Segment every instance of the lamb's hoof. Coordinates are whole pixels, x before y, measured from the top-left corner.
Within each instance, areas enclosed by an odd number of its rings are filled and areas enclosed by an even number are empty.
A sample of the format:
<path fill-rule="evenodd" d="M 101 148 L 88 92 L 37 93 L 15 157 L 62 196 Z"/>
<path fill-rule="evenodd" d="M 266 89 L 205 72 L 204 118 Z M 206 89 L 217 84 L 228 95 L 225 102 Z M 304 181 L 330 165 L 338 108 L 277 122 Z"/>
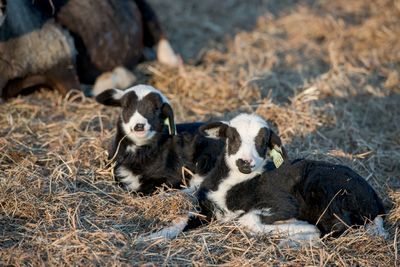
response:
<path fill-rule="evenodd" d="M 292 235 L 286 239 L 281 240 L 278 245 L 281 248 L 291 248 L 300 249 L 301 247 L 308 246 L 318 246 L 322 245 L 321 241 L 319 237 L 319 233 L 317 233 L 313 231 L 314 232 L 308 232 L 300 233 L 293 235 Z"/>
<path fill-rule="evenodd" d="M 374 220 L 366 225 L 366 231 L 369 235 L 374 236 L 382 237 L 385 239 L 389 238 L 388 237 L 388 234 L 383 225 L 383 220 L 381 216 L 377 216 Z"/>
<path fill-rule="evenodd" d="M 137 241 L 149 241 L 153 240 L 158 239 L 170 240 L 176 238 L 183 230 L 186 227 L 188 220 L 187 216 L 186 218 L 179 218 L 175 221 L 173 225 L 169 227 L 167 227 L 159 231 L 149 234 L 142 235 L 138 237 Z"/>

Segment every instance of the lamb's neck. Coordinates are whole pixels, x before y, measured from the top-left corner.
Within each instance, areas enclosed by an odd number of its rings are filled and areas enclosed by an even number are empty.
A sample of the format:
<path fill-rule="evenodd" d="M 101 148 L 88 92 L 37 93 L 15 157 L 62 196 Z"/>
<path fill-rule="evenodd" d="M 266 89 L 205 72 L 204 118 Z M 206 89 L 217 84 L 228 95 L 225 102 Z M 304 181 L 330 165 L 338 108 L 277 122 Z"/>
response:
<path fill-rule="evenodd" d="M 229 209 L 226 202 L 228 193 L 234 186 L 257 176 L 257 173 L 243 174 L 237 170 L 233 170 L 228 167 L 224 158 L 220 162 L 219 160 L 217 168 L 210 175 L 209 179 L 214 182 L 207 192 L 207 196 L 218 208 L 216 215 L 218 219 L 229 220 L 237 217 L 244 212 L 241 210 L 234 211 Z"/>
<path fill-rule="evenodd" d="M 220 183 L 227 177 L 229 173 L 229 169 L 223 157 L 220 156 L 217 160 L 215 167 L 214 167 L 206 177 L 202 184 L 201 185 L 202 188 L 208 191 L 216 191 Z"/>
<path fill-rule="evenodd" d="M 229 167 L 224 156 L 224 152 L 218 159 L 215 167 L 206 178 L 204 182 L 202 187 L 212 191 L 217 191 L 220 186 L 220 184 L 224 183 L 224 185 L 231 187 L 237 184 L 253 178 L 259 175 L 258 171 L 247 174 L 242 173 L 236 169 L 234 170 Z"/>

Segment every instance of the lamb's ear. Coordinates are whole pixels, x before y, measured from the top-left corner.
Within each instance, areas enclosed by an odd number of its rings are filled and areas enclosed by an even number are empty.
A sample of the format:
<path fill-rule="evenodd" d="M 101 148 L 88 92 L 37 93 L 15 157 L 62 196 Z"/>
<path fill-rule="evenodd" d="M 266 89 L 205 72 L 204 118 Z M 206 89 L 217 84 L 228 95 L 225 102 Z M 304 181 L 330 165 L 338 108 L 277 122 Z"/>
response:
<path fill-rule="evenodd" d="M 225 138 L 226 138 L 226 130 L 227 130 L 229 126 L 226 123 L 222 122 L 212 122 L 201 126 L 199 129 L 200 133 L 208 137 L 216 139 Z"/>
<path fill-rule="evenodd" d="M 124 91 L 117 89 L 107 89 L 95 97 L 96 101 L 104 105 L 111 106 L 121 106 L 121 100 L 124 94 Z"/>
<path fill-rule="evenodd" d="M 167 103 L 163 103 L 162 108 L 161 108 L 164 119 L 164 124 L 168 126 L 169 134 L 172 135 L 176 135 L 176 127 L 174 119 L 174 115 L 172 107 Z"/>
<path fill-rule="evenodd" d="M 270 134 L 268 142 L 268 146 L 270 150 L 269 155 L 272 159 L 276 167 L 278 168 L 283 162 L 288 160 L 288 156 L 286 151 L 282 144 L 282 142 L 280 138 L 275 132 L 270 129 Z"/>

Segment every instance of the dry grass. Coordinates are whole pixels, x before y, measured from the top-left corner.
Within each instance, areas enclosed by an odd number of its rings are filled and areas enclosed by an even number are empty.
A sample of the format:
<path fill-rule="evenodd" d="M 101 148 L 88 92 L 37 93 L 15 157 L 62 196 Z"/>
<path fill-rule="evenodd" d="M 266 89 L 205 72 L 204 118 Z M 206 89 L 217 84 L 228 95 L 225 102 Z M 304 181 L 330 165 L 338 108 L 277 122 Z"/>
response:
<path fill-rule="evenodd" d="M 305 246 L 298 250 L 278 247 L 278 239 L 267 236 L 251 236 L 234 224 L 212 224 L 170 241 L 138 242 L 138 235 L 157 229 L 191 209 L 191 202 L 180 193 L 170 194 L 161 193 L 152 197 L 133 196 L 114 186 L 105 151 L 114 132 L 113 127 L 117 110 L 100 106 L 76 92 L 64 99 L 55 92 L 44 91 L 9 101 L 0 108 L 0 265 L 137 265 L 148 262 L 156 264 L 203 265 L 223 264 L 227 266 L 260 265 L 302 266 L 306 265 L 373 266 L 399 266 L 400 198 L 400 43 L 400 2 L 391 0 L 369 1 L 296 1 L 240 0 L 210 1 L 183 0 L 172 3 L 161 0 L 150 0 L 158 11 L 175 46 L 183 55 L 187 63 L 181 70 L 169 69 L 156 63 L 142 64 L 136 71 L 141 80 L 159 87 L 172 100 L 179 122 L 215 118 L 229 118 L 241 111 L 256 112 L 268 120 L 279 132 L 293 157 L 318 158 L 346 164 L 360 172 L 381 195 L 390 213 L 386 221 L 390 236 L 388 240 L 367 236 L 364 231 L 351 229 L 346 235 L 335 240 L 325 240 L 321 246 Z"/>

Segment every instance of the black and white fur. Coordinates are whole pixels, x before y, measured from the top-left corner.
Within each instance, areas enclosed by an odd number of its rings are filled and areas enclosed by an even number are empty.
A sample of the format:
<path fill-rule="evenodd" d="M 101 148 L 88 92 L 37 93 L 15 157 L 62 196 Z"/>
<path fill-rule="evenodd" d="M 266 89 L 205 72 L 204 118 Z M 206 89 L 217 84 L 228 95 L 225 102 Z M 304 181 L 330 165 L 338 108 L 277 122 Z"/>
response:
<path fill-rule="evenodd" d="M 108 89 L 103 84 L 111 83 L 113 87 L 125 88 L 132 84 L 133 74 L 128 72 L 144 59 L 145 52 L 154 48 L 159 62 L 175 67 L 181 65 L 181 58 L 175 54 L 160 23 L 154 10 L 146 0 L 109 0 L 105 1 L 89 0 L 46 0 L 42 1 L 30 0 L 0 0 L 0 102 L 19 94 L 27 89 L 47 87 L 54 89 L 65 95 L 71 89 L 82 89 L 87 95 L 97 95 L 101 89 Z M 96 83 L 95 89 L 91 90 L 82 84 L 90 85 Z"/>
<path fill-rule="evenodd" d="M 333 232 L 334 236 L 341 235 L 348 226 L 361 225 L 373 221 L 375 225 L 370 224 L 369 228 L 379 235 L 386 236 L 380 215 L 385 212 L 379 198 L 370 185 L 360 176 L 348 167 L 310 160 L 297 160 L 292 163 L 288 161 L 284 149 L 282 156 L 285 160 L 282 166 L 276 169 L 263 167 L 267 150 L 282 146 L 279 137 L 273 133 L 262 119 L 253 115 L 240 115 L 228 123 L 213 123 L 200 127 L 206 135 L 226 140 L 224 155 L 220 157 L 215 167 L 201 185 L 197 195 L 202 214 L 207 218 L 190 217 L 188 221 L 183 220 L 174 226 L 152 235 L 151 237 L 163 236 L 170 238 L 175 237 L 181 231 L 196 227 L 201 224 L 208 221 L 215 215 L 219 220 L 226 221 L 234 219 L 255 233 L 278 233 L 287 234 L 291 239 L 300 240 L 315 240 L 320 236 Z M 241 161 L 251 162 L 250 169 L 242 167 Z"/>
<path fill-rule="evenodd" d="M 197 195 L 201 210 L 206 219 L 204 220 L 199 217 L 190 217 L 188 222 L 184 220 L 174 226 L 152 235 L 150 237 L 163 236 L 169 238 L 175 237 L 181 231 L 196 227 L 204 222 L 209 221 L 214 215 L 219 220 L 224 221 L 237 220 L 239 224 L 247 228 L 254 233 L 280 233 L 289 235 L 292 239 L 301 240 L 311 240 L 319 237 L 319 231 L 315 226 L 302 221 L 296 220 L 298 205 L 296 199 L 290 192 L 289 188 L 293 187 L 296 181 L 275 175 L 271 177 L 264 175 L 267 161 L 267 152 L 277 146 L 282 152 L 282 156 L 286 157 L 280 138 L 271 130 L 263 119 L 255 115 L 242 114 L 227 122 L 215 122 L 200 127 L 201 131 L 207 136 L 224 140 L 225 144 L 224 152 L 219 158 L 215 167 L 207 176 L 201 185 Z"/>
<path fill-rule="evenodd" d="M 131 191 L 141 192 L 147 194 L 152 193 L 158 187 L 165 184 L 171 187 L 178 188 L 185 182 L 192 186 L 200 184 L 204 175 L 211 170 L 215 163 L 217 156 L 222 152 L 223 142 L 209 139 L 195 132 L 201 124 L 197 123 L 178 125 L 179 134 L 176 134 L 175 129 L 174 115 L 170 103 L 160 91 L 150 86 L 144 85 L 137 85 L 126 90 L 110 89 L 105 91 L 97 96 L 96 100 L 102 104 L 121 107 L 122 109 L 117 125 L 117 131 L 109 155 L 110 159 L 115 156 L 115 162 L 114 175 L 117 181 L 126 188 Z M 196 174 L 186 181 L 182 178 L 182 166 Z M 164 120 L 169 120 L 170 133 L 165 129 Z"/>
<path fill-rule="evenodd" d="M 36 86 L 40 86 L 51 87 L 65 95 L 71 88 L 80 89 L 79 81 L 74 68 L 74 61 L 76 54 L 73 37 L 70 33 L 52 20 L 47 19 L 42 12 L 35 7 L 34 1 L 24 0 L 0 0 L 0 102 L 9 98 L 16 96 L 27 88 L 32 88 Z"/>
<path fill-rule="evenodd" d="M 292 179 L 299 181 L 293 189 L 295 196 L 299 203 L 300 208 L 297 217 L 298 219 L 308 221 L 309 223 L 317 225 L 322 235 L 330 234 L 335 237 L 340 236 L 348 227 L 367 225 L 367 230 L 371 230 L 373 234 L 386 237 L 386 232 L 383 226 L 383 218 L 385 211 L 380 198 L 366 180 L 349 167 L 320 161 L 301 159 L 295 161 L 291 164 L 286 165 L 284 172 L 289 174 Z M 280 168 L 274 171 L 279 175 L 283 170 Z"/>

